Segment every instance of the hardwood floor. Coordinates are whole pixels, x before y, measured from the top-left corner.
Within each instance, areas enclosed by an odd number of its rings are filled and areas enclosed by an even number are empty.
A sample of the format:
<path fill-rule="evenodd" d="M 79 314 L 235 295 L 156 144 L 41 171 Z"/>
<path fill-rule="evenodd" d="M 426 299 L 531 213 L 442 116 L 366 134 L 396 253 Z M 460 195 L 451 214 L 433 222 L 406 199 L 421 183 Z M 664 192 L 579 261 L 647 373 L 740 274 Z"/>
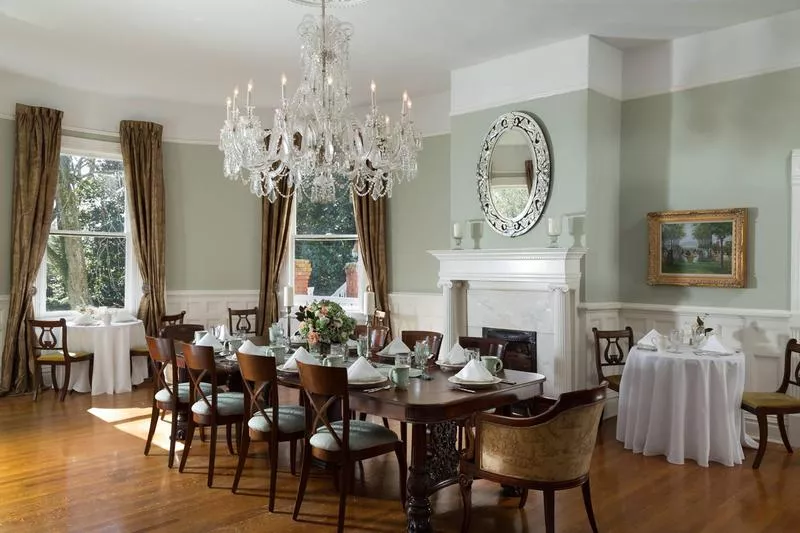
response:
<path fill-rule="evenodd" d="M 150 457 L 142 455 L 148 426 L 150 389 L 144 387 L 130 394 L 107 396 L 72 395 L 63 403 L 56 402 L 50 390 L 34 405 L 30 396 L 0 399 L 0 529 L 3 533 L 59 531 L 169 532 L 334 531 L 338 497 L 329 476 L 321 472 L 310 481 L 299 522 L 290 520 L 298 481 L 288 473 L 288 446 L 281 446 L 279 485 L 275 514 L 266 510 L 267 467 L 264 444 L 253 444 L 251 451 L 262 456 L 249 459 L 237 496 L 230 492 L 236 460 L 219 446 L 214 489 L 206 488 L 207 445 L 196 440 L 184 474 L 168 470 L 165 451 L 169 425 L 161 422 Z M 663 457 L 644 457 L 624 450 L 614 438 L 614 419 L 604 424 L 592 464 L 592 493 L 599 530 L 604 533 L 745 533 L 797 531 L 800 520 L 800 458 L 786 454 L 782 447 L 771 444 L 759 472 L 750 468 L 755 450 L 747 450 L 747 464 L 735 468 L 670 465 Z M 348 503 L 346 530 L 370 532 L 402 531 L 406 522 L 398 501 L 397 466 L 392 455 L 365 462 L 365 479 L 360 479 Z M 517 511 L 517 499 L 501 498 L 499 486 L 476 480 L 473 492 L 473 532 L 543 532 L 542 496 L 532 492 L 524 511 Z M 589 533 L 579 489 L 558 493 L 556 500 L 556 524 L 558 533 Z M 436 531 L 457 531 L 460 526 L 461 508 L 457 487 L 450 487 L 433 497 Z"/>

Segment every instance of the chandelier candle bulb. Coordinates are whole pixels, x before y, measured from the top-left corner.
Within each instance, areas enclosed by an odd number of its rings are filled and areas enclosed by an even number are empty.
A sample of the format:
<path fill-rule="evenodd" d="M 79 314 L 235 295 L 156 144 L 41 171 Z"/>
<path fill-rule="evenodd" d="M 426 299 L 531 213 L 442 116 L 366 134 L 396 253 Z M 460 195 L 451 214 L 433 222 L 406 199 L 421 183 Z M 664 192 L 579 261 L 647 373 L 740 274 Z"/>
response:
<path fill-rule="evenodd" d="M 231 116 L 231 111 L 232 101 L 230 97 L 226 97 L 226 120 L 230 122 Z"/>
<path fill-rule="evenodd" d="M 247 89 L 246 100 L 246 106 L 249 107 L 251 106 L 252 96 L 253 82 L 251 79 L 248 83 Z"/>
<path fill-rule="evenodd" d="M 374 109 L 376 106 L 376 85 L 374 81 L 372 81 L 371 84 L 371 104 Z"/>
<path fill-rule="evenodd" d="M 404 114 L 406 113 L 406 108 L 408 100 L 408 92 L 404 91 L 402 96 L 401 113 Z"/>
<path fill-rule="evenodd" d="M 285 99 L 285 91 L 287 80 L 287 79 L 284 73 L 281 78 L 281 100 L 284 101 Z"/>

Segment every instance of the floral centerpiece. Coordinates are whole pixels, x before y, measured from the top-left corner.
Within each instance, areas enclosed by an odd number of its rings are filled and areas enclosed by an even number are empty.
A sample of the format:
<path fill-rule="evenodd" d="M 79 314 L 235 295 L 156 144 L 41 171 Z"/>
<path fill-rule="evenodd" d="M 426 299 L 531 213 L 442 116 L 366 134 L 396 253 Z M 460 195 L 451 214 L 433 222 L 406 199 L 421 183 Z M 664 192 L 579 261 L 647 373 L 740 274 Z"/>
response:
<path fill-rule="evenodd" d="M 338 303 L 328 300 L 321 300 L 313 302 L 306 306 L 300 306 L 295 316 L 299 323 L 299 333 L 308 340 L 309 345 L 339 343 L 345 343 L 355 330 L 355 320 L 347 315 L 343 309 Z"/>

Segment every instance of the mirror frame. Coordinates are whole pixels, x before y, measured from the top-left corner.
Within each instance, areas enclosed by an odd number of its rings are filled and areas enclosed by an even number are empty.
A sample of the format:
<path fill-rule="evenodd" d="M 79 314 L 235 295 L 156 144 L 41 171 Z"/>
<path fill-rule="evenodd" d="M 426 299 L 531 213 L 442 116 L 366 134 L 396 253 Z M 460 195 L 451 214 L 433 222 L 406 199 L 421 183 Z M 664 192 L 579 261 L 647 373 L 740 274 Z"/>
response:
<path fill-rule="evenodd" d="M 491 126 L 482 143 L 481 151 L 477 166 L 477 186 L 479 198 L 486 222 L 497 233 L 510 237 L 522 235 L 534 227 L 542 216 L 548 200 L 551 187 L 551 156 L 550 145 L 543 126 L 532 114 L 516 111 L 512 111 L 500 115 Z M 500 214 L 494 205 L 491 194 L 490 179 L 491 158 L 498 141 L 503 134 L 514 129 L 521 131 L 526 138 L 535 164 L 535 179 L 525 207 L 521 213 L 512 218 Z"/>

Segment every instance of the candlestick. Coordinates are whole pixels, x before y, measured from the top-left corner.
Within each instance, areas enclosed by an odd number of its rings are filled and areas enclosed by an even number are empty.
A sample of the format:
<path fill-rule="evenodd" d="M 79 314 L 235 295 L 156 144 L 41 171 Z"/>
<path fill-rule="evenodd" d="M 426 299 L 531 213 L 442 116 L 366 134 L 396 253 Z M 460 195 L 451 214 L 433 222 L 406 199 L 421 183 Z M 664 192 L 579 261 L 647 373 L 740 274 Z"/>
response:
<path fill-rule="evenodd" d="M 294 292 L 293 287 L 294 286 L 288 285 L 283 287 L 283 298 L 284 306 L 292 308 L 293 304 Z"/>
<path fill-rule="evenodd" d="M 550 243 L 549 247 L 553 248 L 558 247 L 558 238 L 561 233 L 561 216 L 556 218 L 548 218 L 548 234 L 550 237 Z"/>
<path fill-rule="evenodd" d="M 461 241 L 463 237 L 463 231 L 462 226 L 460 222 L 453 223 L 453 237 L 456 242 L 454 249 L 461 250 Z"/>

